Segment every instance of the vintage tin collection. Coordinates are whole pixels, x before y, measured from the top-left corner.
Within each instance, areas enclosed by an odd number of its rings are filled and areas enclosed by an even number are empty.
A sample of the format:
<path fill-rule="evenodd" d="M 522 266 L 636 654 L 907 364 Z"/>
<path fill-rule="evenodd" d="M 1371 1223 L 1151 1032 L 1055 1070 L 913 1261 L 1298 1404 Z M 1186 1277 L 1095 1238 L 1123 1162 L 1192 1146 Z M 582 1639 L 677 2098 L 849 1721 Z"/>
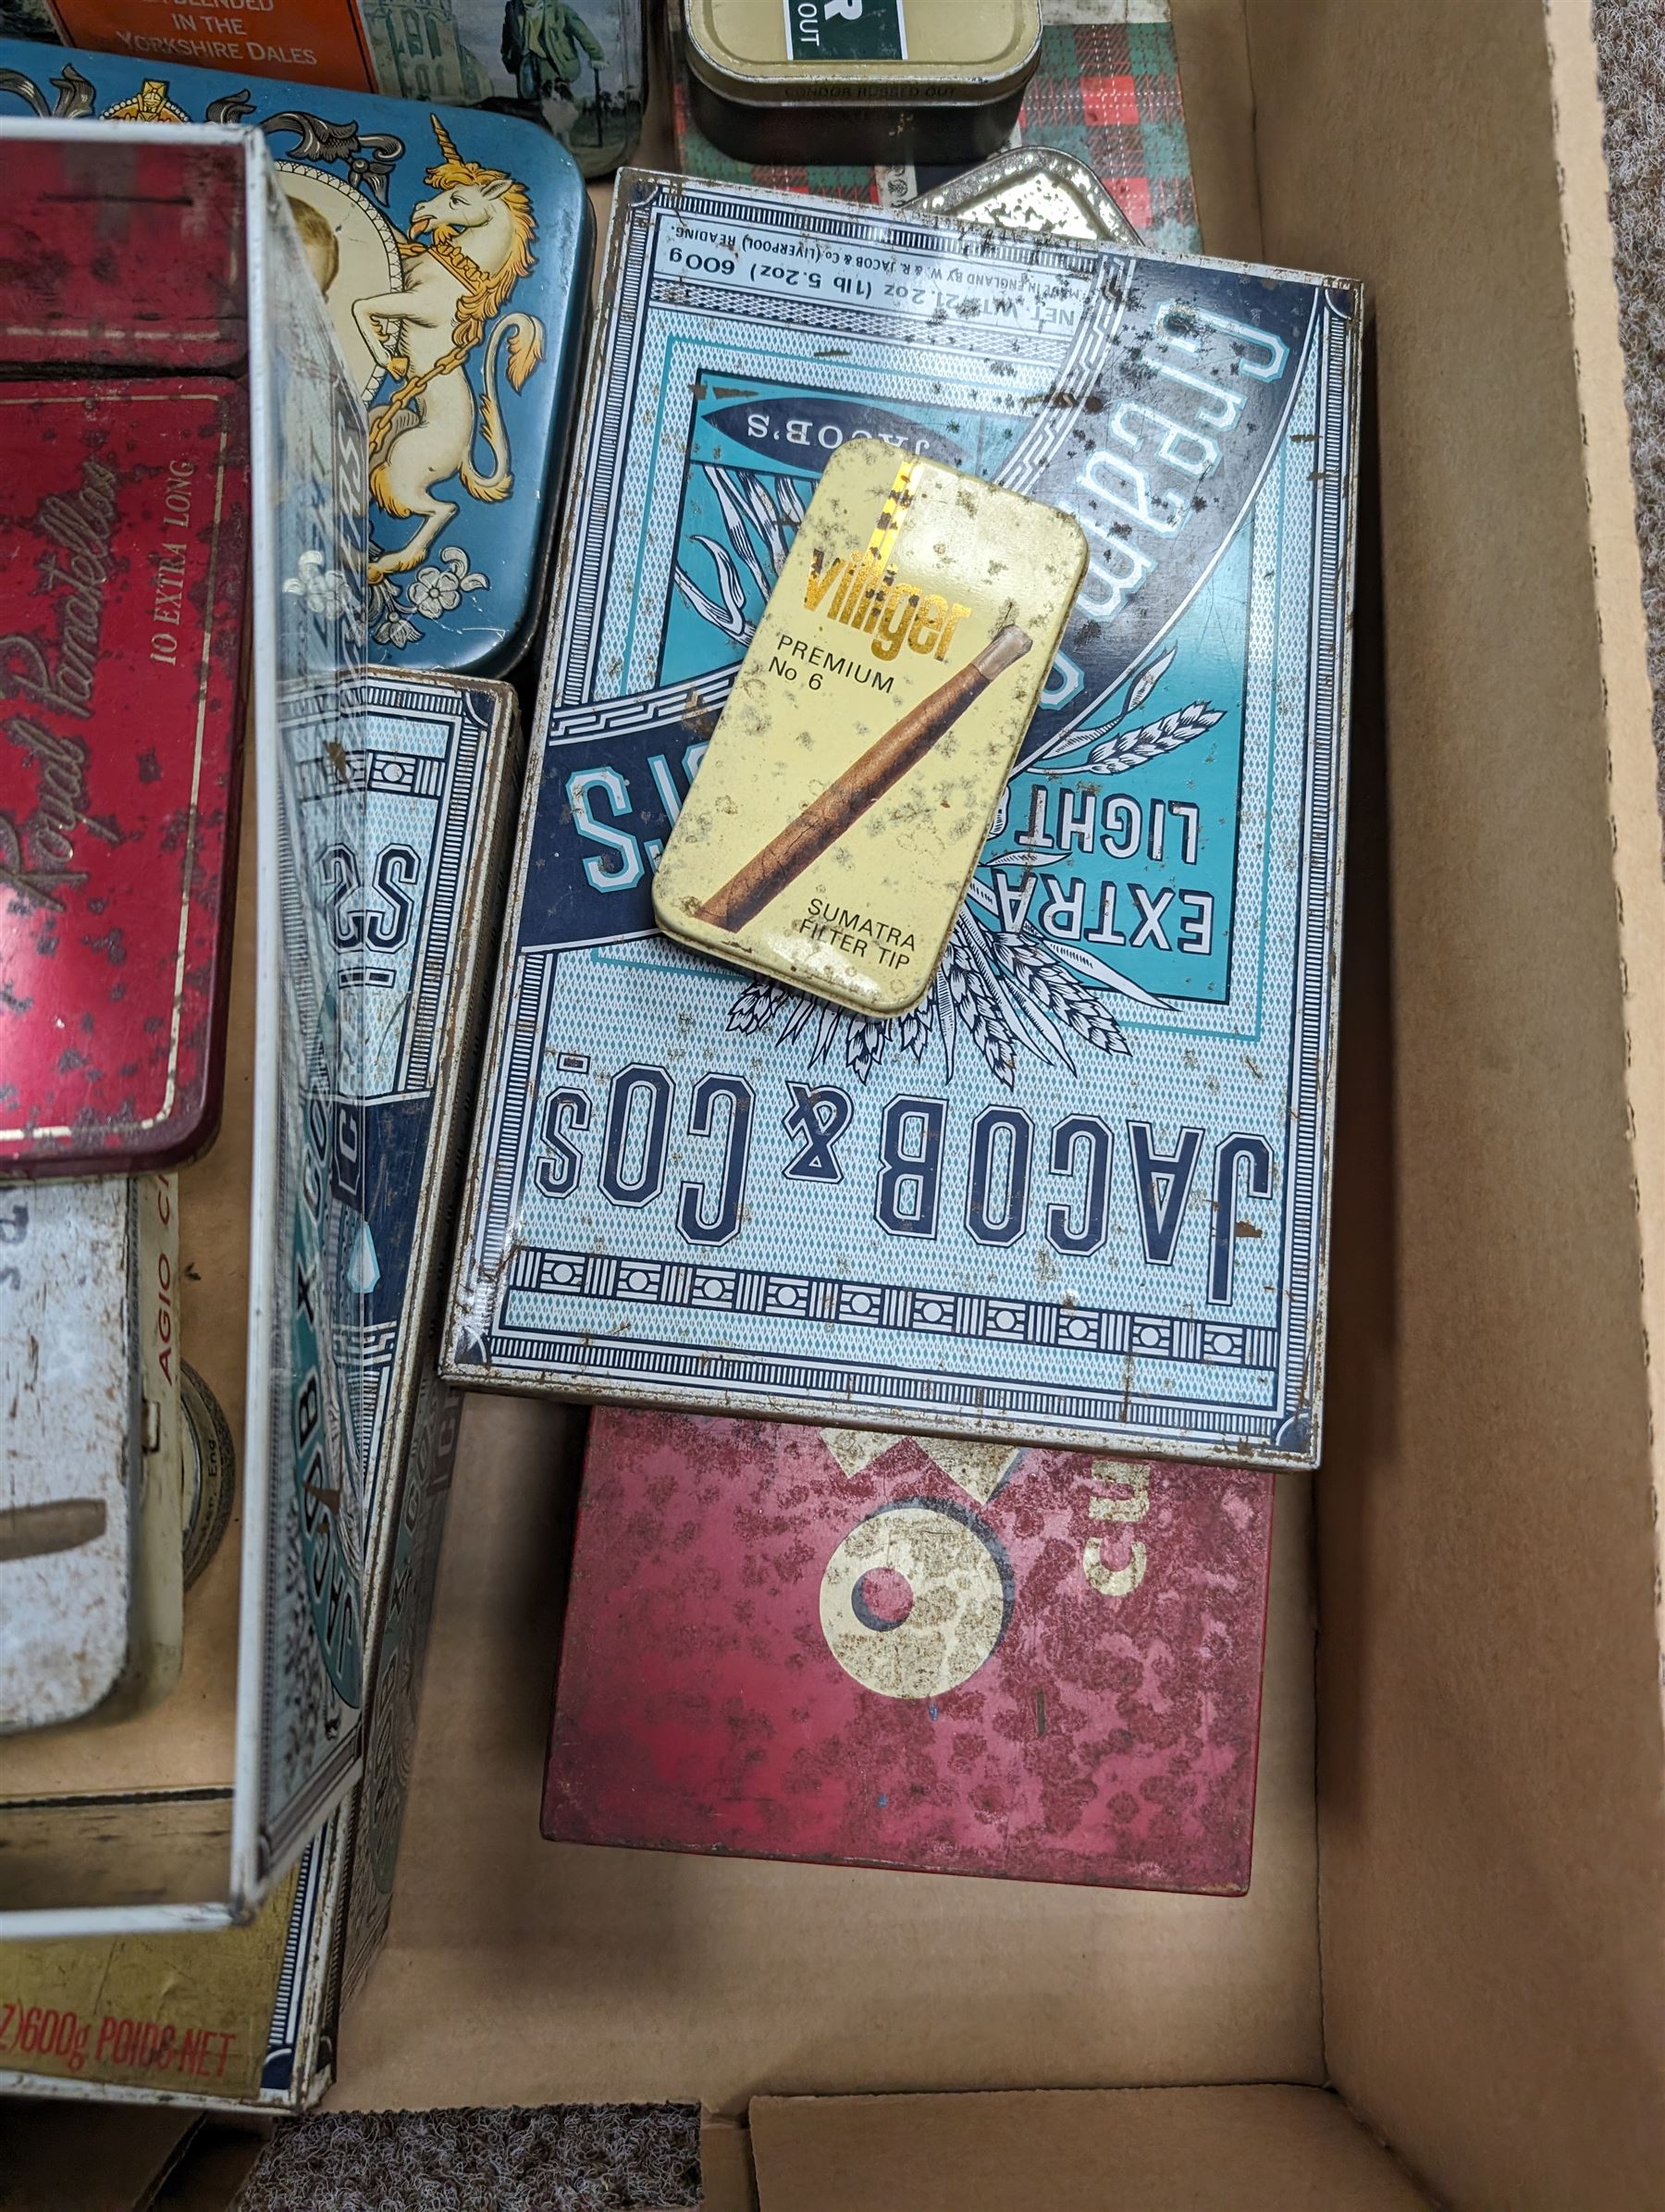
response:
<path fill-rule="evenodd" d="M 183 1586 L 180 1461 L 178 1195 L 173 1177 L 153 1176 L 11 1187 L 0 1192 L 0 1734 L 133 1713 L 165 1696 L 177 1679 L 181 1654 Z"/>
<path fill-rule="evenodd" d="M 0 388 L 0 1174 L 115 1172 L 178 1164 L 207 1142 L 218 1115 L 225 1007 L 223 939 L 229 914 L 241 748 L 240 672 L 248 539 L 247 414 L 244 394 L 228 377 L 10 381 Z"/>
<path fill-rule="evenodd" d="M 870 438 L 855 438 L 828 463 L 654 877 L 654 913 L 669 936 L 868 1015 L 903 1013 L 929 990 L 1087 564 L 1087 539 L 1070 517 Z"/>
<path fill-rule="evenodd" d="M 256 123 L 270 141 L 282 190 L 370 419 L 371 542 L 369 651 L 396 667 L 501 673 L 528 645 L 541 606 L 590 271 L 593 223 L 576 167 L 561 147 L 534 125 L 485 111 L 449 111 L 97 54 L 51 55 L 42 48 L 0 42 L 0 113 Z"/>
<path fill-rule="evenodd" d="M 1068 246 L 642 175 L 621 186 L 557 601 L 458 1273 L 448 1373 L 461 1381 L 714 1410 L 851 1418 L 876 1426 L 1255 1464 L 1311 1465 L 1318 1455 L 1359 295 L 1328 281 Z M 935 989 L 912 1015 L 875 1024 L 691 958 L 655 933 L 649 877 L 825 459 L 855 435 L 877 436 L 1063 507 L 1088 531 L 1093 560 Z"/>
<path fill-rule="evenodd" d="M 1249 1887 L 1273 1489 L 1272 1477 L 757 1423 L 600 1411 L 591 1426 L 544 1802 L 545 1835 L 561 1840 L 1235 1895 Z M 643 1541 L 642 1500 L 674 1541 Z"/>
<path fill-rule="evenodd" d="M 870 0 L 853 10 L 833 0 L 684 0 L 684 40 L 693 114 L 706 135 L 727 154 L 750 162 L 968 162 L 990 154 L 1009 139 L 1041 55 L 1042 31 L 1039 0 Z"/>

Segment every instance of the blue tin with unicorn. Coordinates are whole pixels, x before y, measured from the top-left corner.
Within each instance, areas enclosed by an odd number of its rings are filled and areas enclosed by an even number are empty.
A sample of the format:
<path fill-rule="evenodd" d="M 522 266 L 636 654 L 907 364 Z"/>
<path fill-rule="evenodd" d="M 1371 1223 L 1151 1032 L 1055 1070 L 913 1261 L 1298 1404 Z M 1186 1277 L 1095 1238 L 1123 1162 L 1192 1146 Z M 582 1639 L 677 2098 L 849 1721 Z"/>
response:
<path fill-rule="evenodd" d="M 266 135 L 308 261 L 331 309 L 337 338 L 369 413 L 370 540 L 368 657 L 396 669 L 494 675 L 507 673 L 529 645 L 542 599 L 592 261 L 593 227 L 580 174 L 567 150 L 541 126 L 486 110 L 450 109 L 17 41 L 0 41 L 0 115 L 247 124 Z M 284 588 L 303 592 L 316 580 L 297 575 Z"/>

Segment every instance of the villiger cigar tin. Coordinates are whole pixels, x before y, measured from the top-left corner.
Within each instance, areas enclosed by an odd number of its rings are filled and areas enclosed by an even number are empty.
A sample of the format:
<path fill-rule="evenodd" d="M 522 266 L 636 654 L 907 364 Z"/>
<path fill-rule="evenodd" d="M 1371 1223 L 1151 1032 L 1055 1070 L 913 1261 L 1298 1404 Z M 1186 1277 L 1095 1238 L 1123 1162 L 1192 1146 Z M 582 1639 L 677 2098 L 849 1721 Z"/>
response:
<path fill-rule="evenodd" d="M 0 1189 L 0 1734 L 86 1719 L 126 1717 L 164 1697 L 179 1676 L 183 1629 L 177 1190 L 169 1175 Z"/>
<path fill-rule="evenodd" d="M 1054 240 L 1104 243 L 1139 249 L 1143 241 L 1113 196 L 1087 165 L 1068 154 L 1040 146 L 1022 146 L 996 155 L 975 169 L 923 193 L 910 204 L 912 212 L 994 227 Z"/>
<path fill-rule="evenodd" d="M 246 395 L 227 378 L 159 378 L 0 383 L 0 1175 L 108 1173 L 183 1161 L 211 1139 L 218 1115 L 242 717 L 240 685 L 249 522 Z"/>
<path fill-rule="evenodd" d="M 549 132 L 511 116 L 450 110 L 101 54 L 61 55 L 18 43 L 0 43 L 0 111 L 130 121 L 238 120 L 261 129 L 277 158 L 278 179 L 370 421 L 369 651 L 391 666 L 492 673 L 507 670 L 525 649 L 540 612 L 578 346 L 586 313 L 593 224 L 575 164 Z"/>
<path fill-rule="evenodd" d="M 1269 1475 L 919 1440 L 805 1427 L 601 1410 L 591 1420 L 544 1799 L 544 1834 L 558 1840 L 1222 1895 L 1249 1889 L 1274 1484 Z"/>
<path fill-rule="evenodd" d="M 993 152 L 1009 139 L 1041 55 L 1042 23 L 1038 0 L 685 0 L 684 29 L 692 106 L 700 129 L 722 150 L 746 162 L 970 162 Z"/>
<path fill-rule="evenodd" d="M 656 874 L 654 906 L 661 926 L 679 941 L 865 1013 L 892 1016 L 917 1003 L 930 985 L 1086 566 L 1087 539 L 1071 517 L 871 438 L 856 438 L 826 467 Z"/>
<path fill-rule="evenodd" d="M 1228 1464 L 1310 1465 L 1319 1453 L 1361 300 L 1357 287 L 1320 278 L 1068 243 L 643 174 L 622 184 L 562 550 L 459 1262 L 448 1372 L 475 1385 Z M 1072 513 L 1089 537 L 1090 566 L 931 992 L 894 1020 L 857 1015 L 691 953 L 657 931 L 650 888 L 658 862 L 827 460 L 855 436 L 966 471 Z"/>

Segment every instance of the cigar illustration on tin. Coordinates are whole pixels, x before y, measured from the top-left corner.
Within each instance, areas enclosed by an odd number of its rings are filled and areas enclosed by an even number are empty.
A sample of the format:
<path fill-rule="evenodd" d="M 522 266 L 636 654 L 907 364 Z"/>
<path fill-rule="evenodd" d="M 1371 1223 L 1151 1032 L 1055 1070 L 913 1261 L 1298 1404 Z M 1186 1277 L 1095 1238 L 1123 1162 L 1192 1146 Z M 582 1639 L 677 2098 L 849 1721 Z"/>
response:
<path fill-rule="evenodd" d="M 700 921 L 733 933 L 744 928 L 857 824 L 907 773 L 921 762 L 981 695 L 1005 672 L 1031 651 L 1034 640 L 1023 628 L 1009 623 L 975 658 L 894 725 L 695 911 Z"/>

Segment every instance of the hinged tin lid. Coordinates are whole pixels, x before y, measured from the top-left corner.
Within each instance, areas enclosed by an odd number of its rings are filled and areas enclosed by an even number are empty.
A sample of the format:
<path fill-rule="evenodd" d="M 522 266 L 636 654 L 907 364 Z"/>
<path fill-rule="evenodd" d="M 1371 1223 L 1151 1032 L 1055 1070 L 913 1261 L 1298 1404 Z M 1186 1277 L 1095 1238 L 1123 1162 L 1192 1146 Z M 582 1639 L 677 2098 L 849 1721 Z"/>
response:
<path fill-rule="evenodd" d="M 686 49 L 690 69 L 714 90 L 734 99 L 790 104 L 854 101 L 993 102 L 1019 90 L 1037 66 L 1042 32 L 1039 0 L 685 0 Z"/>
<path fill-rule="evenodd" d="M 0 384 L 0 1175 L 107 1173 L 175 1163 L 202 1146 L 217 1122 L 224 1000 L 221 946 L 237 802 L 240 726 L 240 674 L 247 545 L 247 399 L 238 384 L 202 378 Z"/>

